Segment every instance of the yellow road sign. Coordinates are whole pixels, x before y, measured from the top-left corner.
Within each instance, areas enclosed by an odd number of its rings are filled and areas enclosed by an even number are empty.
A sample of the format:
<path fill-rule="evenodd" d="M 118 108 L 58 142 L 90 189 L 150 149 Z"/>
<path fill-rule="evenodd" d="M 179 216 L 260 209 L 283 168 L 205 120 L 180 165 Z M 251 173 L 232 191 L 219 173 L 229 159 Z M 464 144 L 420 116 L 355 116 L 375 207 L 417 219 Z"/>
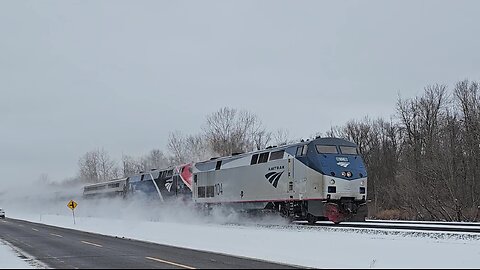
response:
<path fill-rule="evenodd" d="M 67 205 L 71 210 L 74 210 L 77 206 L 78 205 L 75 201 L 71 200 L 70 201 Z"/>

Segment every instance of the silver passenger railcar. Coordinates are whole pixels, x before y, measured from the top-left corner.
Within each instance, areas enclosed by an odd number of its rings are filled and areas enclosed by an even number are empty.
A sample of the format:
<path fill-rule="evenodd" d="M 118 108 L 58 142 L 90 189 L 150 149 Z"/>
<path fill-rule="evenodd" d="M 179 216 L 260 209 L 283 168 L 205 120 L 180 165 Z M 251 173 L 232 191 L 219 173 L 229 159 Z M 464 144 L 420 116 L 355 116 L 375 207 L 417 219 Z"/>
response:
<path fill-rule="evenodd" d="M 121 178 L 105 182 L 97 183 L 84 186 L 83 195 L 84 198 L 103 197 L 115 197 L 120 196 L 125 197 L 128 191 L 128 178 Z"/>

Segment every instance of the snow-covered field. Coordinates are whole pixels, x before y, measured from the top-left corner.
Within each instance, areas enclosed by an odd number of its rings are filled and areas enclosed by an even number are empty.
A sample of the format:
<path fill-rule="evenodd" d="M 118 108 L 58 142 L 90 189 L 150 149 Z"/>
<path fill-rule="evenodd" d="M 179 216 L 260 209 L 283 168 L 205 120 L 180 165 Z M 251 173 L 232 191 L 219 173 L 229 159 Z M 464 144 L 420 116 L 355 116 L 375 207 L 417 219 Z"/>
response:
<path fill-rule="evenodd" d="M 72 212 L 67 207 L 68 199 L 42 200 L 38 199 L 3 201 L 8 217 L 108 235 L 123 237 L 176 246 L 224 253 L 315 268 L 480 268 L 480 237 L 472 237 L 466 234 L 438 234 L 403 232 L 392 233 L 380 230 L 364 230 L 325 228 L 293 227 L 285 225 L 273 226 L 268 224 L 283 224 L 279 219 L 248 220 L 233 213 L 223 213 L 207 219 L 194 211 L 186 208 L 154 204 L 109 200 L 91 201 L 76 199 L 78 206 L 75 212 L 76 224 L 73 224 Z"/>

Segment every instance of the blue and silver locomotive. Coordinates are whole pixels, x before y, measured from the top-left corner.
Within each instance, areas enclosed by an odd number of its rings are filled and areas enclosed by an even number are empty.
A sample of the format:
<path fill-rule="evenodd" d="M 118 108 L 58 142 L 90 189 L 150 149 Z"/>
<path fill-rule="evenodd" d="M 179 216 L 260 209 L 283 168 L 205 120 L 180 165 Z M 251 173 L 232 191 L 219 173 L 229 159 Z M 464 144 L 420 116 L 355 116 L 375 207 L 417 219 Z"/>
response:
<path fill-rule="evenodd" d="M 319 220 L 328 220 L 338 223 L 342 221 L 363 221 L 368 213 L 366 202 L 367 190 L 367 173 L 362 159 L 355 144 L 345 140 L 336 138 L 317 138 L 314 140 L 241 154 L 193 164 L 193 199 L 195 203 L 211 205 L 226 205 L 239 209 L 252 211 L 275 210 L 295 220 L 307 220 L 310 224 Z"/>

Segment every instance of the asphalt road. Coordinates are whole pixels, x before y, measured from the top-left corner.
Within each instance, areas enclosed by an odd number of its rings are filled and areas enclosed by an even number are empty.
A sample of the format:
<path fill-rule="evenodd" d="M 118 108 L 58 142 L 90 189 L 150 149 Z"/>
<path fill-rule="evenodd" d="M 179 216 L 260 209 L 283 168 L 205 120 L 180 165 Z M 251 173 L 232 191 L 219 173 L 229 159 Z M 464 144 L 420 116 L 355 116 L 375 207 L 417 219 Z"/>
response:
<path fill-rule="evenodd" d="M 258 269 L 292 269 L 296 267 L 258 260 L 182 248 L 95 234 L 85 232 L 7 218 L 0 221 L 0 238 L 34 257 L 39 261 L 51 268 L 71 269 L 76 268 L 115 268 L 120 269 L 131 268 L 194 269 L 210 268 L 237 269 L 241 268 Z"/>

